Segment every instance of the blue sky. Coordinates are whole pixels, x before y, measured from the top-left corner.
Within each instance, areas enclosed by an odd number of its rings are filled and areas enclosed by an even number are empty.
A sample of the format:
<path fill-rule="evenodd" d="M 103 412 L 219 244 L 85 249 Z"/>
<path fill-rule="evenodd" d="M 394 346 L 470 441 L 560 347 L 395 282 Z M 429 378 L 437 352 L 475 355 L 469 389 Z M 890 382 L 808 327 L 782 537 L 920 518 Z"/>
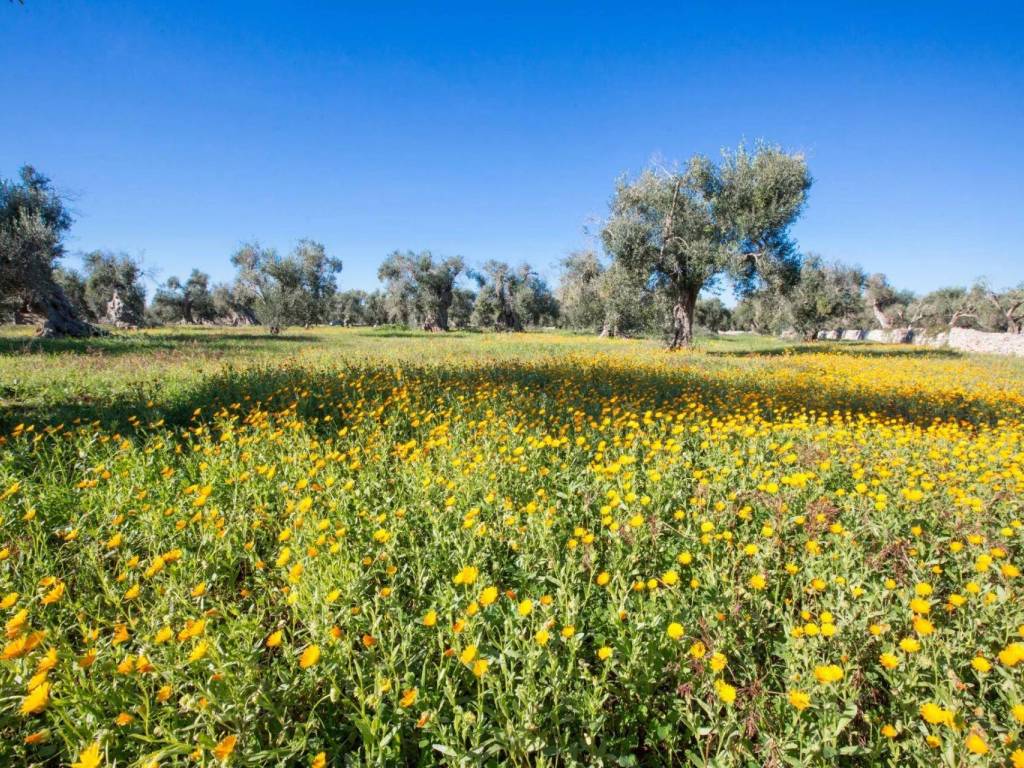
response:
<path fill-rule="evenodd" d="M 679 159 L 762 137 L 807 154 L 815 182 L 806 213 L 794 230 L 802 249 L 888 273 L 895 284 L 923 291 L 987 276 L 999 287 L 1024 281 L 1024 45 L 1024 4 L 961 3 L 587 3 L 445 4 L 445 11 L 394 2 L 372 12 L 339 2 L 137 2 L 26 0 L 24 5 L 0 3 L 0 89 L 5 115 L 0 122 L 0 174 L 11 177 L 23 162 L 33 163 L 73 197 L 77 218 L 69 245 L 72 250 L 107 248 L 141 254 L 160 279 L 199 267 L 219 279 L 230 279 L 229 253 L 251 237 L 285 251 L 302 236 L 320 240 L 345 263 L 341 286 L 373 288 L 378 262 L 395 247 L 533 263 L 553 281 L 564 253 L 592 242 L 619 174 L 640 171 L 652 158 Z"/>

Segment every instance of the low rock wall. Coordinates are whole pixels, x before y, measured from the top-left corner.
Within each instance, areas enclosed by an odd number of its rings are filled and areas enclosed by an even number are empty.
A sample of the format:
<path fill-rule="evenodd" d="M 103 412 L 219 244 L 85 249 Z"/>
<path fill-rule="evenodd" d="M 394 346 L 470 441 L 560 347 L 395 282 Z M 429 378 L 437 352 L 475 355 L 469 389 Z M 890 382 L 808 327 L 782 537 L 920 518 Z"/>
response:
<path fill-rule="evenodd" d="M 899 329 L 878 329 L 866 330 L 848 329 L 819 332 L 818 338 L 825 340 L 862 340 L 878 343 L 911 344 L 938 348 L 942 347 L 959 351 L 1024 357 L 1024 334 L 994 333 L 962 328 L 954 328 L 946 332 L 930 335 L 920 329 L 910 328 Z"/>

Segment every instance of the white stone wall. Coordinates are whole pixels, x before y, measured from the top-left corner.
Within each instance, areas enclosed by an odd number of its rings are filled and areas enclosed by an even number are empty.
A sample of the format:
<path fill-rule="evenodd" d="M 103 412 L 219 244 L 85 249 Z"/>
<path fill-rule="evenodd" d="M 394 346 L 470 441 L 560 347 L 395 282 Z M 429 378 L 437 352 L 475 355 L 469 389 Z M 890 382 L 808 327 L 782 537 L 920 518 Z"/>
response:
<path fill-rule="evenodd" d="M 959 351 L 1018 356 L 1024 357 L 1024 334 L 993 333 L 961 328 L 952 328 L 948 334 L 948 346 Z"/>
<path fill-rule="evenodd" d="M 903 328 L 901 329 L 887 329 L 828 331 L 820 331 L 817 338 L 827 340 L 865 340 L 876 343 L 907 343 L 935 348 L 943 347 L 959 351 L 1024 357 L 1024 334 L 993 333 L 961 328 L 954 328 L 949 331 L 933 335 L 926 335 L 921 329 Z"/>

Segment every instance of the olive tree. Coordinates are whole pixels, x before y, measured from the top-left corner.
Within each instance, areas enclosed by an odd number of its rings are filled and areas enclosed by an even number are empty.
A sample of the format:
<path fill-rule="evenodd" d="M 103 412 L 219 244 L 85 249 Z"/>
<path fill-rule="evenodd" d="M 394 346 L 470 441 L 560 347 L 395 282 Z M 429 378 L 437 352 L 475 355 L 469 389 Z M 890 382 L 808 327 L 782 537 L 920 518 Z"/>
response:
<path fill-rule="evenodd" d="M 334 297 L 331 313 L 331 322 L 347 327 L 351 326 L 368 325 L 366 304 L 368 295 L 364 290 L 352 289 L 338 292 Z"/>
<path fill-rule="evenodd" d="M 570 253 L 561 263 L 562 271 L 556 295 L 560 306 L 561 318 L 565 325 L 574 329 L 598 330 L 604 321 L 604 310 L 600 290 L 601 279 L 606 268 L 594 250 L 582 250 Z"/>
<path fill-rule="evenodd" d="M 453 302 L 456 280 L 465 268 L 464 260 L 459 256 L 436 260 L 429 250 L 418 253 L 393 251 L 379 267 L 378 278 L 385 283 L 386 290 L 397 310 L 396 314 L 408 325 L 414 316 L 425 331 L 447 331 L 449 326 L 449 312 Z"/>
<path fill-rule="evenodd" d="M 0 303 L 17 316 L 41 318 L 39 333 L 45 336 L 91 336 L 103 333 L 99 328 L 85 321 L 68 299 L 54 275 L 54 269 L 64 254 L 63 238 L 73 220 L 63 200 L 47 178 L 27 165 L 21 168 L 18 180 L 0 179 Z"/>
<path fill-rule="evenodd" d="M 854 318 L 861 314 L 864 306 L 861 292 L 866 278 L 859 269 L 838 263 L 827 263 L 818 255 L 808 255 L 801 264 L 799 281 L 787 294 L 785 304 L 793 328 L 807 340 L 814 339 L 819 331 L 840 325 L 843 320 Z"/>
<path fill-rule="evenodd" d="M 915 300 L 906 311 L 911 325 L 920 326 L 931 332 L 943 331 L 956 327 L 978 328 L 979 313 L 983 305 L 984 298 L 977 292 L 958 286 L 936 289 Z"/>
<path fill-rule="evenodd" d="M 786 330 L 790 322 L 787 311 L 777 292 L 769 289 L 762 289 L 743 296 L 732 311 L 731 323 L 732 329 L 752 332 L 763 335 L 777 335 Z"/>
<path fill-rule="evenodd" d="M 273 248 L 266 248 L 255 242 L 243 244 L 232 257 L 232 262 L 238 271 L 232 291 L 233 297 L 238 304 L 251 310 L 254 316 L 274 334 L 286 326 L 296 324 L 309 325 L 326 321 L 330 314 L 337 285 L 335 275 L 343 268 L 340 260 L 327 256 L 323 245 L 311 240 L 301 240 L 289 256 L 283 258 Z"/>
<path fill-rule="evenodd" d="M 97 320 L 90 311 L 86 300 L 86 292 L 85 277 L 77 270 L 60 266 L 53 269 L 53 279 L 62 291 L 77 316 L 89 321 Z"/>
<path fill-rule="evenodd" d="M 171 277 L 156 291 L 150 309 L 152 315 L 158 322 L 183 322 L 191 324 L 213 321 L 216 317 L 215 307 L 209 284 L 209 276 L 197 269 L 193 269 L 190 275 L 184 282 L 175 276 Z"/>
<path fill-rule="evenodd" d="M 145 273 L 139 260 L 127 254 L 100 250 L 95 250 L 81 256 L 85 280 L 85 300 L 93 317 L 109 322 L 126 321 L 136 325 L 142 322 L 145 311 L 146 292 L 143 278 Z M 109 317 L 109 308 L 116 293 L 121 303 L 122 317 Z"/>
<path fill-rule="evenodd" d="M 892 329 L 896 324 L 905 325 L 910 321 L 907 314 L 908 308 L 915 302 L 915 297 L 912 292 L 904 290 L 898 290 L 891 286 L 886 275 L 878 272 L 867 277 L 864 288 L 864 302 L 875 323 L 882 329 Z"/>
<path fill-rule="evenodd" d="M 211 292 L 212 311 L 216 321 L 234 326 L 240 326 L 255 325 L 259 323 L 254 307 L 255 299 L 245 288 L 236 283 L 231 284 L 219 283 L 214 286 Z"/>
<path fill-rule="evenodd" d="M 628 268 L 622 261 L 614 261 L 601 275 L 596 286 L 601 308 L 601 337 L 629 336 L 645 332 L 660 332 L 664 329 L 662 319 L 668 315 L 665 291 L 649 287 L 646 277 Z"/>
<path fill-rule="evenodd" d="M 1024 282 L 1014 288 L 998 291 L 992 288 L 988 282 L 983 280 L 976 284 L 974 291 L 981 296 L 990 313 L 994 315 L 988 322 L 990 329 L 997 331 L 1004 331 L 1015 334 L 1024 333 Z"/>
<path fill-rule="evenodd" d="M 290 283 L 290 288 L 300 294 L 301 300 L 296 320 L 306 326 L 323 323 L 328 320 L 337 288 L 337 274 L 341 272 L 343 265 L 340 259 L 328 255 L 324 245 L 311 239 L 301 239 L 290 255 L 279 263 L 271 265 L 271 273 L 275 270 L 298 277 Z"/>
<path fill-rule="evenodd" d="M 237 305 L 246 309 L 258 323 L 267 326 L 272 334 L 276 334 L 295 318 L 288 316 L 291 303 L 277 284 L 276 277 L 270 274 L 270 266 L 280 259 L 275 249 L 262 246 L 254 241 L 243 244 L 231 257 L 231 261 L 237 270 L 235 281 L 230 290 L 230 299 L 224 297 L 225 303 L 232 299 Z"/>
<path fill-rule="evenodd" d="M 783 285 L 794 280 L 800 259 L 787 232 L 802 210 L 812 181 L 802 154 L 789 154 L 776 147 L 761 143 L 751 152 L 742 147 L 733 152 L 726 151 L 718 164 L 702 156 L 694 156 L 683 170 L 647 169 L 634 181 L 620 180 L 602 236 L 606 251 L 633 270 L 646 276 L 651 285 L 666 290 L 673 299 L 671 349 L 692 343 L 695 308 L 700 291 L 728 274 L 740 295 L 751 292 L 764 283 Z"/>
<path fill-rule="evenodd" d="M 476 294 L 471 290 L 466 288 L 456 287 L 453 293 L 453 299 L 449 314 L 449 322 L 451 326 L 457 329 L 465 328 L 471 325 L 474 305 L 476 298 Z"/>
<path fill-rule="evenodd" d="M 473 321 L 475 325 L 510 331 L 520 331 L 527 325 L 538 325 L 556 320 L 558 313 L 558 304 L 546 281 L 526 263 L 514 268 L 503 262 L 491 260 L 484 264 L 480 270 L 471 270 L 469 274 L 479 285 L 473 312 Z"/>
<path fill-rule="evenodd" d="M 695 310 L 695 321 L 698 326 L 715 333 L 728 329 L 731 324 L 732 314 L 730 309 L 717 297 L 713 297 L 698 300 Z"/>

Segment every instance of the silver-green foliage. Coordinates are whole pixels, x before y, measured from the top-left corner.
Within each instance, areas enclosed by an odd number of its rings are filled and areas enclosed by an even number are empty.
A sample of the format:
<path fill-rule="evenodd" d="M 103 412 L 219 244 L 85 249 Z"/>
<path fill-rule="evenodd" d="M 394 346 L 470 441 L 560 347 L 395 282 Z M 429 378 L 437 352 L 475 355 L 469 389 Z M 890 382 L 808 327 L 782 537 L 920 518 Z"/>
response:
<path fill-rule="evenodd" d="M 718 164 L 701 155 L 693 156 L 683 170 L 651 167 L 634 180 L 621 179 L 611 205 L 611 213 L 601 234 L 606 250 L 631 270 L 645 275 L 651 287 L 662 288 L 672 297 L 672 348 L 692 342 L 694 313 L 700 292 L 728 274 L 740 293 L 750 293 L 763 284 L 783 285 L 794 280 L 800 259 L 787 231 L 803 209 L 811 179 L 803 155 L 787 153 L 775 146 L 759 143 L 752 152 L 741 146 L 735 151 L 726 151 Z"/>

